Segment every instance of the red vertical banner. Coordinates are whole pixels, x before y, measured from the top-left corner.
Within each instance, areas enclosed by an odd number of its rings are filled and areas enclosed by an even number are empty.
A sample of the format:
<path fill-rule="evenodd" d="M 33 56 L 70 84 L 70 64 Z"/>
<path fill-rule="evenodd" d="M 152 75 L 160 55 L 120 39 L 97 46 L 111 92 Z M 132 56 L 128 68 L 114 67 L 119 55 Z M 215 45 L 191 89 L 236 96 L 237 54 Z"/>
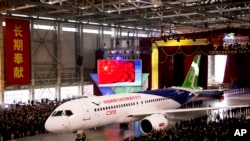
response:
<path fill-rule="evenodd" d="M 6 85 L 21 84 L 30 84 L 31 74 L 31 68 L 30 41 L 30 27 L 29 29 L 30 22 L 27 20 L 14 19 L 10 19 L 6 18 L 5 20 L 6 24 L 5 33 L 5 45 L 4 49 L 5 53 L 5 81 Z"/>

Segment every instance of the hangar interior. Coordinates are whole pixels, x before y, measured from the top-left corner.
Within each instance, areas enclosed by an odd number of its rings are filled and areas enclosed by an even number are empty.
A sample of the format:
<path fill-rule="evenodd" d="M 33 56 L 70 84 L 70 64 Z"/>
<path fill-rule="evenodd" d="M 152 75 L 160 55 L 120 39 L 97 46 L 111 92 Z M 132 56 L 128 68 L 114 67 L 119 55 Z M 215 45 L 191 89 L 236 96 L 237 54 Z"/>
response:
<path fill-rule="evenodd" d="M 147 51 L 151 51 L 146 47 L 151 47 L 151 43 L 144 48 L 141 40 L 146 38 L 151 40 L 159 38 L 168 40 L 204 38 L 211 36 L 221 35 L 224 32 L 233 32 L 237 35 L 248 37 L 244 42 L 249 40 L 250 16 L 250 1 L 207 0 L 189 0 L 185 1 L 159 0 L 89 0 L 85 1 L 75 0 L 0 0 L 1 14 L 1 48 L 1 52 L 4 52 L 5 29 L 5 19 L 8 18 L 28 20 L 30 24 L 31 48 L 31 77 L 30 84 L 14 85 L 6 85 L 4 76 L 5 72 L 4 57 L 7 54 L 1 53 L 1 93 L 0 102 L 23 101 L 28 101 L 19 98 L 26 94 L 28 99 L 54 98 L 61 99 L 69 97 L 73 95 L 83 95 L 91 93 L 92 87 L 86 86 L 92 83 L 89 74 L 96 71 L 96 60 L 100 57 L 99 50 L 103 51 L 101 58 L 110 58 L 109 54 L 113 51 L 121 51 L 123 55 L 126 59 L 145 58 L 150 55 Z M 208 58 L 207 74 L 209 78 L 216 74 L 214 66 L 217 62 L 214 57 L 217 55 L 213 55 Z M 239 55 L 231 57 L 235 64 L 244 67 L 248 60 L 245 53 L 244 55 Z M 160 87 L 168 86 L 179 83 L 172 79 L 170 81 L 162 80 Z M 181 59 L 167 58 L 166 64 L 162 63 L 159 65 L 167 65 L 174 60 L 184 63 L 183 55 Z M 74 85 L 74 92 L 65 89 Z M 238 73 L 238 67 L 234 67 L 234 73 Z M 169 76 L 163 74 L 163 79 Z M 162 71 L 167 70 L 163 66 Z M 147 72 L 149 68 L 144 68 Z M 207 85 L 207 80 L 204 85 Z M 180 78 L 179 81 L 184 78 Z"/>

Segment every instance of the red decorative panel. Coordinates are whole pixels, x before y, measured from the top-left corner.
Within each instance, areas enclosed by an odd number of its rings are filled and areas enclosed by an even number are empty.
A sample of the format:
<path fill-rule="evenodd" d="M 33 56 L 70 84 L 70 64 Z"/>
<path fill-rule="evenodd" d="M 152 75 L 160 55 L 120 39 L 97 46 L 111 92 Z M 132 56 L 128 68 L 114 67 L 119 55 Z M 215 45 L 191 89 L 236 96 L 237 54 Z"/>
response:
<path fill-rule="evenodd" d="M 5 48 L 4 46 L 5 52 L 5 77 L 6 85 L 21 84 L 28 84 L 30 83 L 31 75 L 31 67 L 30 62 L 31 64 L 30 45 L 30 30 L 29 26 L 30 24 L 28 20 L 10 19 L 6 18 L 5 20 L 6 24 L 5 33 Z"/>

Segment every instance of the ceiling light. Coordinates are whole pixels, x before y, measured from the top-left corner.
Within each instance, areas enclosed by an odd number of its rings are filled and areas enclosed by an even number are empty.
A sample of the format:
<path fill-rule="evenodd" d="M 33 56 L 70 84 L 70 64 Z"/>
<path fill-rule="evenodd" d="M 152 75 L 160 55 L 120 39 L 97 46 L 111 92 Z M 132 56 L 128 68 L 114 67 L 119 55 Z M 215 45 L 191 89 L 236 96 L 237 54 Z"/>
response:
<path fill-rule="evenodd" d="M 47 3 L 49 4 L 52 4 L 52 1 L 51 0 Z"/>

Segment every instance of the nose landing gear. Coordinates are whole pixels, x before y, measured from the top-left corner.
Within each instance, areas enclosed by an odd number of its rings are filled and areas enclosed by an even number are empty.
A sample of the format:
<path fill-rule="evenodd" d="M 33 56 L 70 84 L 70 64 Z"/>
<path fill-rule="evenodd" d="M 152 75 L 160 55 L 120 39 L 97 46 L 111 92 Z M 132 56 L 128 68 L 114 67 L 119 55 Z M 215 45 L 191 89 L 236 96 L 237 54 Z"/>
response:
<path fill-rule="evenodd" d="M 77 131 L 77 135 L 76 133 L 77 137 L 75 140 L 76 141 L 85 141 L 86 139 L 86 134 L 82 131 Z"/>
<path fill-rule="evenodd" d="M 121 124 L 120 125 L 120 129 L 124 129 L 125 130 L 129 129 L 129 123 L 123 123 Z"/>

